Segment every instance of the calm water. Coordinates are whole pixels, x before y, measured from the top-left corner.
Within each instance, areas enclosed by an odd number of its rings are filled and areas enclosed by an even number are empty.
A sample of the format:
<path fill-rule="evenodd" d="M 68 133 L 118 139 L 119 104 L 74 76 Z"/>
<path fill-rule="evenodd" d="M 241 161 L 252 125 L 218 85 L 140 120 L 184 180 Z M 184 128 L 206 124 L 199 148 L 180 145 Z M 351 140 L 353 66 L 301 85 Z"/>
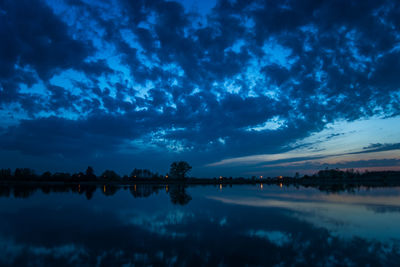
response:
<path fill-rule="evenodd" d="M 45 188 L 35 189 L 27 187 L 8 188 L 0 187 L 0 265 L 28 266 L 45 265 L 54 266 L 75 265 L 93 265 L 104 266 L 133 265 L 242 266 L 246 265 L 305 266 L 315 265 L 326 266 L 346 265 L 397 266 L 400 262 L 400 188 L 360 189 L 353 192 L 328 193 L 308 188 L 269 186 L 244 186 L 222 187 L 218 186 L 176 187 L 159 187 L 139 185 L 126 188 L 99 187 Z"/>

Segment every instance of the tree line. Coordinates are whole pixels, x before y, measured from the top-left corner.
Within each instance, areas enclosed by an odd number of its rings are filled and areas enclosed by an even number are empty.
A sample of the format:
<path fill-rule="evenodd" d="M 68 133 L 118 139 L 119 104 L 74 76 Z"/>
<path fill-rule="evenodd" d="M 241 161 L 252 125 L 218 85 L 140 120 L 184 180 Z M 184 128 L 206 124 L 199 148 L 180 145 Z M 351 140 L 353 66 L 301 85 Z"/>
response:
<path fill-rule="evenodd" d="M 71 174 L 66 172 L 58 172 L 52 173 L 47 171 L 39 175 L 33 169 L 27 168 L 16 168 L 13 172 L 10 168 L 0 169 L 0 181 L 44 181 L 55 182 L 59 181 L 68 182 L 83 182 L 106 181 L 125 181 L 123 182 L 136 181 L 146 179 L 160 180 L 161 179 L 178 179 L 183 180 L 187 178 L 187 174 L 192 168 L 187 162 L 183 161 L 178 162 L 173 162 L 170 167 L 169 173 L 165 175 L 161 175 L 157 172 L 153 172 L 147 169 L 133 169 L 130 174 L 121 176 L 113 170 L 106 170 L 99 176 L 96 175 L 93 167 L 88 166 L 85 172 L 80 172 Z"/>
<path fill-rule="evenodd" d="M 106 170 L 100 175 L 95 174 L 93 167 L 89 166 L 85 171 L 72 174 L 63 172 L 58 172 L 52 173 L 47 171 L 39 175 L 33 170 L 29 168 L 16 168 L 13 172 L 10 168 L 6 169 L 0 169 L 0 181 L 22 181 L 65 182 L 113 182 L 158 181 L 183 181 L 187 180 L 187 174 L 192 168 L 187 162 L 183 161 L 171 163 L 169 172 L 164 175 L 152 171 L 147 169 L 133 169 L 130 174 L 121 176 L 113 170 Z M 258 177 L 254 176 L 248 179 L 242 177 L 236 178 L 219 176 L 219 178 L 207 179 L 189 179 L 193 183 L 235 183 L 239 184 L 252 183 L 296 183 L 303 184 L 333 182 L 337 183 L 350 182 L 355 182 L 359 183 L 373 181 L 382 183 L 387 182 L 396 182 L 400 183 L 400 171 L 368 171 L 362 172 L 352 169 L 345 170 L 335 169 L 326 169 L 319 171 L 312 175 L 301 175 L 297 172 L 293 177 L 288 176 L 266 177 L 260 176 Z"/>

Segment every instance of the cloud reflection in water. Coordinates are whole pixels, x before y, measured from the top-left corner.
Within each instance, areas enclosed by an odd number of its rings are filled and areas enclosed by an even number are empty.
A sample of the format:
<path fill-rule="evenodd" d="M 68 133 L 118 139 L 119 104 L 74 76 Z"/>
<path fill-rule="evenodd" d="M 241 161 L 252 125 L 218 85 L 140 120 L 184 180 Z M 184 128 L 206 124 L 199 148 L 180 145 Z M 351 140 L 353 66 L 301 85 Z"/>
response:
<path fill-rule="evenodd" d="M 4 254 L 0 258 L 0 265 L 14 265 L 25 266 L 31 263 L 44 266 L 97 265 L 101 266 L 120 265 L 205 265 L 209 266 L 224 265 L 280 265 L 287 266 L 310 265 L 355 265 L 392 266 L 399 262 L 400 254 L 398 242 L 399 232 L 391 226 L 398 220 L 399 211 L 379 213 L 370 208 L 374 204 L 387 207 L 400 206 L 394 202 L 399 193 L 397 189 L 379 189 L 354 193 L 328 194 L 312 189 L 299 189 L 264 185 L 263 192 L 253 186 L 239 186 L 227 187 L 220 191 L 218 186 L 188 187 L 185 193 L 193 199 L 185 205 L 173 204 L 164 189 L 145 197 L 133 196 L 129 190 L 118 190 L 112 195 L 105 195 L 98 190 L 89 201 L 83 195 L 58 192 L 47 194 L 38 191 L 27 199 L 20 199 L 12 197 L 0 198 L 0 246 Z"/>

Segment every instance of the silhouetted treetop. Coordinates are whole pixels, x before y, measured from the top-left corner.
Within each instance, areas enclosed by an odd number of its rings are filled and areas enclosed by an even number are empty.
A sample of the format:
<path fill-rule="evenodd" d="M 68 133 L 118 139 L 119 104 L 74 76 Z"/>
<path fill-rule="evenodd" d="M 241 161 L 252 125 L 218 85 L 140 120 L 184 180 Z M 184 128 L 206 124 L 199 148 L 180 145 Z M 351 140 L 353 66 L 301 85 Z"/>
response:
<path fill-rule="evenodd" d="M 89 180 L 95 180 L 96 178 L 96 174 L 95 176 L 93 167 L 89 166 L 88 167 L 86 171 L 86 178 Z"/>
<path fill-rule="evenodd" d="M 184 161 L 180 161 L 178 162 L 173 162 L 170 167 L 170 176 L 181 179 L 184 179 L 186 174 L 193 168 L 186 162 Z"/>

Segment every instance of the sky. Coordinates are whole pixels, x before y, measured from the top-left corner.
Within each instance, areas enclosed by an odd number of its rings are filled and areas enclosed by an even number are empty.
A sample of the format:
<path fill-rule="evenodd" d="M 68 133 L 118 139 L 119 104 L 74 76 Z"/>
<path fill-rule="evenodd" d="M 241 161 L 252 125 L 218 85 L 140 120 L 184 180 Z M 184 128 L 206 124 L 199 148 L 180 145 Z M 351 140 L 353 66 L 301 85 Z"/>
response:
<path fill-rule="evenodd" d="M 199 177 L 264 175 L 268 176 L 312 173 L 320 169 L 331 168 L 369 170 L 400 170 L 400 7 L 395 0 L 326 0 L 247 1 L 243 0 L 199 1 L 131 0 L 0 0 L 0 168 L 30 167 L 40 172 L 47 170 L 74 172 L 84 170 L 90 164 L 98 174 L 108 168 L 127 175 L 134 168 L 147 168 L 166 174 L 172 161 L 185 160 L 193 166 L 191 175 Z"/>

